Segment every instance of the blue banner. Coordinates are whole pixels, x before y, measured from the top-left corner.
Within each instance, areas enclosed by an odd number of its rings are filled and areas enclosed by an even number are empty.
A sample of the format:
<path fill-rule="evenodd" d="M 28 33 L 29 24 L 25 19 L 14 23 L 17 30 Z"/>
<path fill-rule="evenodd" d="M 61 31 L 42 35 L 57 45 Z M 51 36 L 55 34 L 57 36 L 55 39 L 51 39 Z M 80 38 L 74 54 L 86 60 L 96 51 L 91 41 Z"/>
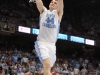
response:
<path fill-rule="evenodd" d="M 32 34 L 38 35 L 39 33 L 39 29 L 37 29 L 33 28 L 32 30 Z"/>
<path fill-rule="evenodd" d="M 83 38 L 74 36 L 70 36 L 70 41 L 76 42 L 79 43 L 83 43 L 84 45 L 85 39 Z"/>
<path fill-rule="evenodd" d="M 60 34 L 59 32 L 58 37 L 58 39 L 67 40 L 68 40 L 68 36 L 64 34 Z M 38 35 L 39 33 L 39 29 L 37 29 L 33 28 L 32 30 L 32 34 Z"/>
<path fill-rule="evenodd" d="M 59 33 L 58 35 L 58 39 L 67 40 L 68 40 L 68 35 L 62 34 Z"/>

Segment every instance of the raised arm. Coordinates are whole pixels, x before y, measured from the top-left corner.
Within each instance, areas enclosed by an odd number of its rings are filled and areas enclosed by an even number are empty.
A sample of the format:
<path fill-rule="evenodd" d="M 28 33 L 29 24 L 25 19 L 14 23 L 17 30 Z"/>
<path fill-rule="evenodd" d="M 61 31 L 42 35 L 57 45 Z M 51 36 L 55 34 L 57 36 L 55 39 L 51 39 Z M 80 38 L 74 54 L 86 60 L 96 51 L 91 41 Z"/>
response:
<path fill-rule="evenodd" d="M 64 7 L 64 5 L 63 0 L 58 0 L 58 8 L 57 12 L 58 10 L 58 14 L 60 18 L 61 20 L 62 18 Z"/>
<path fill-rule="evenodd" d="M 43 4 L 42 0 L 30 0 L 30 2 L 34 2 L 35 1 L 37 7 L 41 15 L 42 12 L 43 14 L 43 12 L 45 8 Z"/>
<path fill-rule="evenodd" d="M 43 4 L 42 0 L 36 0 L 36 4 L 38 9 L 41 15 L 41 12 L 42 14 L 45 8 Z"/>

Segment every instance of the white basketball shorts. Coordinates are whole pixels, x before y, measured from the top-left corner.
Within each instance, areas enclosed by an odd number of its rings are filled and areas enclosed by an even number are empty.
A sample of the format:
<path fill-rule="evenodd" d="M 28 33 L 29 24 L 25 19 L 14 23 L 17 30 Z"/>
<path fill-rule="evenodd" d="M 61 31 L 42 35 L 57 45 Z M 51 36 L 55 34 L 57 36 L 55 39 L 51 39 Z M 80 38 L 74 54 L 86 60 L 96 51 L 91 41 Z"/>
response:
<path fill-rule="evenodd" d="M 43 42 L 37 41 L 35 43 L 35 48 L 38 56 L 42 64 L 44 60 L 48 58 L 50 58 L 50 66 L 52 67 L 54 64 L 56 60 L 56 48 L 55 44 Z"/>

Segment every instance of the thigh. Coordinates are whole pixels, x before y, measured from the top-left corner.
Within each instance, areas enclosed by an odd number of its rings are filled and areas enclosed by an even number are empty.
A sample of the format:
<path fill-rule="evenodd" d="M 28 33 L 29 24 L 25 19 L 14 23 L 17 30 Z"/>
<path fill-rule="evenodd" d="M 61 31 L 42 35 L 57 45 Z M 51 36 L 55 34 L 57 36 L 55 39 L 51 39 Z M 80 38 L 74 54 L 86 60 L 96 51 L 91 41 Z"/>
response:
<path fill-rule="evenodd" d="M 47 69 L 47 66 L 50 70 L 51 63 L 50 62 L 50 58 L 48 58 L 44 60 L 43 64 L 43 68 L 46 69 Z"/>
<path fill-rule="evenodd" d="M 52 45 L 54 46 L 50 46 L 49 49 L 50 49 L 49 52 L 50 60 L 51 64 L 51 68 L 53 66 L 56 60 L 56 46 Z"/>
<path fill-rule="evenodd" d="M 36 41 L 35 46 L 36 52 L 41 62 L 43 63 L 44 60 L 48 58 L 49 58 L 49 52 L 48 48 L 47 48 L 45 43 L 37 42 Z"/>

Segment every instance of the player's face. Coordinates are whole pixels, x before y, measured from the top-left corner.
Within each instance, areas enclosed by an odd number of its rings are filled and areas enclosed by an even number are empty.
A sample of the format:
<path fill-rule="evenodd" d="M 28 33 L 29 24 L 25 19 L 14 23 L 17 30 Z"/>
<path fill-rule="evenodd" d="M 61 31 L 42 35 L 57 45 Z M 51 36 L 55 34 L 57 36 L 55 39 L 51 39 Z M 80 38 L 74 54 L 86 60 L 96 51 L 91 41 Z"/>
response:
<path fill-rule="evenodd" d="M 52 10 L 56 10 L 58 6 L 58 2 L 54 0 L 52 0 L 50 3 L 49 8 Z"/>

